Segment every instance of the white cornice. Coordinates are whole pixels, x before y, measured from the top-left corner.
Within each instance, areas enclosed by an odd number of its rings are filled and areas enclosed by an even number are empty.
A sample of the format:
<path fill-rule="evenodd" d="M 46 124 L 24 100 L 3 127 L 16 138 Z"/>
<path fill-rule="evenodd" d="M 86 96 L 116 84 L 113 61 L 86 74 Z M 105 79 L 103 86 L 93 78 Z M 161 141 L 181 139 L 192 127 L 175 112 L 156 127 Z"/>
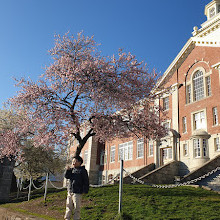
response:
<path fill-rule="evenodd" d="M 181 60 L 185 60 L 185 59 L 188 55 L 187 51 L 190 50 L 191 53 L 190 47 L 192 49 L 194 48 L 192 48 L 194 44 L 194 43 L 192 39 L 193 38 L 190 38 L 181 50 L 173 61 L 167 69 L 160 80 L 158 82 L 157 87 L 159 87 L 167 76 L 171 73 L 172 73 L 182 64 Z"/>
<path fill-rule="evenodd" d="M 219 13 L 215 15 L 212 19 L 208 20 L 205 22 L 201 24 L 201 27 L 203 28 L 200 29 L 201 31 L 206 28 L 210 26 L 216 22 L 218 19 L 219 21 L 220 15 L 220 13 Z"/>
<path fill-rule="evenodd" d="M 203 24 L 207 23 L 205 24 L 208 24 L 203 26 L 202 24 L 202 27 L 202 28 L 198 30 L 194 30 L 194 32 L 192 32 L 193 36 L 196 37 L 202 37 L 206 36 L 214 31 L 220 27 L 220 13 L 219 13 L 214 20 L 208 21 L 207 22 L 209 23 L 204 22 L 206 23 L 204 23 Z"/>
<path fill-rule="evenodd" d="M 172 75 L 182 64 L 186 58 L 195 46 L 199 46 L 220 47 L 220 39 L 215 39 L 207 40 L 203 41 L 203 39 L 218 29 L 220 29 L 220 13 L 219 13 L 211 20 L 203 23 L 203 27 L 198 30 L 195 26 L 193 34 L 194 37 L 191 37 L 184 46 L 170 65 L 164 73 L 162 77 L 159 79 L 156 88 L 160 87 L 168 76 Z"/>
<path fill-rule="evenodd" d="M 216 69 L 220 69 L 220 62 L 218 63 L 217 63 L 211 66 L 211 67 Z"/>

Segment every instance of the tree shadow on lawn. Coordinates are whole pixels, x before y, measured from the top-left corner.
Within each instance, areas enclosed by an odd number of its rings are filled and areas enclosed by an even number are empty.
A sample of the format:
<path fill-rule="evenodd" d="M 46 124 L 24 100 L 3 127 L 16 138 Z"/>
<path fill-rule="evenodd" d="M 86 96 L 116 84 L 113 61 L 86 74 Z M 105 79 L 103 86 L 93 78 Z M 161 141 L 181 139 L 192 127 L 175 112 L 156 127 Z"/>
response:
<path fill-rule="evenodd" d="M 19 191 L 19 195 L 17 199 L 17 192 L 14 192 L 10 193 L 9 200 L 7 203 L 18 203 L 26 201 L 28 201 L 28 191 L 21 191 L 20 193 Z M 42 190 L 35 190 L 31 191 L 30 199 L 34 199 L 44 196 L 44 190 L 40 189 Z M 48 189 L 47 194 L 47 196 L 52 193 L 64 191 L 66 191 L 66 189 L 59 189 L 61 190 L 50 188 L 52 189 Z M 0 203 L 0 204 L 4 204 L 5 203 Z"/>

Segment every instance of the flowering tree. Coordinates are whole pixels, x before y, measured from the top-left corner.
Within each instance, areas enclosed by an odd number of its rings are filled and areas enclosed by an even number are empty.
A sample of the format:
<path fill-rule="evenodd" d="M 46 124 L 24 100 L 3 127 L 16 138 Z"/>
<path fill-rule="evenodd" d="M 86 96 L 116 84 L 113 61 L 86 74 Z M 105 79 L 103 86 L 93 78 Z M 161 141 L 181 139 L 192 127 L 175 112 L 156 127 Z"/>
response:
<path fill-rule="evenodd" d="M 18 123 L 21 119 L 21 118 L 12 111 L 10 110 L 0 110 L 0 159 L 4 158 L 5 156 L 11 159 L 12 159 L 13 156 L 17 155 L 21 145 L 20 144 L 21 133 L 18 131 L 20 130 L 15 128 Z"/>
<path fill-rule="evenodd" d="M 19 115 L 11 110 L 0 110 L 0 164 L 6 157 L 13 162 L 13 167 L 15 164 L 16 175 L 20 177 L 19 175 L 28 178 L 31 176 L 35 178 L 49 172 L 54 174 L 62 170 L 66 161 L 66 156 L 64 152 L 56 150 L 45 148 L 41 146 L 37 147 L 37 148 L 33 146 L 32 141 L 33 133 L 33 129 L 31 129 L 26 125 L 30 125 L 29 121 L 24 113 Z"/>
<path fill-rule="evenodd" d="M 153 72 L 149 73 L 144 62 L 138 62 L 134 55 L 119 50 L 118 56 L 106 57 L 102 56 L 98 50 L 98 46 L 92 37 L 86 37 L 79 33 L 76 38 L 67 34 L 62 37 L 57 35 L 54 48 L 49 51 L 54 61 L 45 71 L 38 82 L 24 79 L 18 80 L 17 84 L 21 89 L 17 96 L 11 99 L 12 106 L 18 110 L 25 111 L 30 120 L 22 125 L 34 134 L 33 139 L 35 145 L 48 146 L 65 145 L 72 135 L 80 142 L 75 154 L 79 155 L 83 147 L 89 138 L 93 136 L 100 141 L 105 141 L 115 137 L 125 137 L 133 135 L 141 135 L 150 138 L 158 138 L 163 136 L 165 130 L 160 124 L 158 119 L 159 109 L 152 108 L 151 104 L 153 97 L 151 91 L 155 86 L 157 75 Z M 86 127 L 87 132 L 83 137 L 81 131 L 82 127 Z"/>

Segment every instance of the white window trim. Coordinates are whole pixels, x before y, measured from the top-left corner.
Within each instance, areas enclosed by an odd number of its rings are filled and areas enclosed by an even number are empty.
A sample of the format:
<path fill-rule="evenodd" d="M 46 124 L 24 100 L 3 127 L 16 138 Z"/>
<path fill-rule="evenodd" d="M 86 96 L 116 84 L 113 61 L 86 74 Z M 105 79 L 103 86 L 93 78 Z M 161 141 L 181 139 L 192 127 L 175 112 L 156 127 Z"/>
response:
<path fill-rule="evenodd" d="M 207 95 L 207 90 L 206 79 L 209 75 L 210 77 L 210 85 L 211 83 L 211 78 L 212 70 L 208 71 L 210 72 L 206 72 L 206 70 L 202 67 L 200 66 L 193 70 L 193 72 L 191 74 L 189 81 L 186 82 L 186 86 L 185 90 L 186 94 L 186 102 L 187 106 L 189 104 L 198 102 L 204 99 L 208 98 L 212 96 L 212 92 L 210 96 Z M 199 100 L 195 101 L 194 98 L 194 91 L 193 80 L 194 74 L 198 71 L 202 71 L 203 73 L 203 81 L 204 93 L 204 97 Z M 188 102 L 189 99 L 187 90 L 187 86 L 188 86 L 191 85 L 191 90 L 190 90 L 191 92 L 190 93 L 191 97 L 190 98 L 191 102 Z M 211 91 L 212 91 L 212 87 L 211 86 Z"/>
<path fill-rule="evenodd" d="M 163 153 L 164 155 L 166 151 L 166 156 L 162 155 L 163 159 L 163 160 L 168 161 L 172 160 L 173 158 L 173 151 L 172 147 L 165 147 L 167 148 L 162 148 Z"/>
<path fill-rule="evenodd" d="M 170 103 L 169 96 L 165 96 L 162 98 L 163 102 L 163 111 L 168 111 L 170 108 Z M 168 99 L 168 108 L 164 109 L 165 104 L 164 106 L 164 100 L 167 99 Z"/>
<path fill-rule="evenodd" d="M 153 157 L 154 155 L 154 146 L 153 142 L 149 142 L 148 146 L 149 150 L 148 149 L 149 153 L 148 151 L 148 157 Z M 151 150 L 150 145 L 152 145 L 152 153 L 151 155 Z"/>
<path fill-rule="evenodd" d="M 182 130 L 184 127 L 184 122 L 183 124 L 184 120 L 185 118 L 185 131 L 183 131 L 183 134 L 186 134 L 187 132 L 187 117 L 185 116 L 183 117 L 182 118 Z"/>
<path fill-rule="evenodd" d="M 207 131 L 207 112 L 206 107 L 205 109 L 201 109 L 197 111 L 193 112 L 191 112 L 191 125 L 192 131 L 196 131 L 198 129 L 195 129 L 194 120 L 194 115 L 203 111 L 204 111 L 204 113 L 205 127 L 201 129 L 203 129 L 203 130 Z"/>
<path fill-rule="evenodd" d="M 114 145 L 110 147 L 110 163 L 114 163 L 115 161 L 116 150 L 116 146 Z M 112 160 L 112 152 L 114 152 L 114 160 Z M 114 150 L 111 149 L 115 148 L 114 149 Z"/>
<path fill-rule="evenodd" d="M 218 149 L 217 147 L 216 142 L 217 137 L 218 138 L 219 146 L 220 144 L 220 137 L 219 136 L 215 136 L 214 138 L 214 142 L 215 152 L 220 152 L 220 145 Z"/>
<path fill-rule="evenodd" d="M 145 148 L 144 144 L 144 140 L 145 139 L 141 138 L 137 140 L 137 150 L 136 148 L 137 152 L 136 150 L 137 154 L 137 159 L 141 159 L 144 158 L 144 146 Z M 143 146 L 142 148 L 143 154 L 142 156 L 138 156 L 138 147 L 141 143 Z M 140 143 L 139 140 L 142 140 Z"/>
<path fill-rule="evenodd" d="M 188 157 L 189 155 L 189 147 L 188 143 L 183 143 L 183 155 L 184 157 Z M 185 150 L 184 145 L 186 145 L 187 153 L 185 155 Z"/>
<path fill-rule="evenodd" d="M 188 104 L 192 103 L 192 87 L 191 83 L 188 83 L 186 86 L 186 104 Z M 188 89 L 189 88 L 191 89 Z"/>
<path fill-rule="evenodd" d="M 213 122 L 213 127 L 215 127 L 219 125 L 219 121 L 218 112 L 218 107 L 216 106 L 212 108 L 212 112 Z M 217 111 L 217 122 L 218 123 L 214 124 L 214 111 L 215 107 Z"/>
<path fill-rule="evenodd" d="M 193 154 L 194 158 L 199 159 L 204 158 L 208 158 L 209 152 L 209 148 L 208 139 L 203 138 L 201 137 L 197 137 L 199 138 L 194 138 L 193 141 Z M 200 147 L 199 150 L 200 148 L 200 156 L 196 156 L 195 152 L 194 141 L 196 139 L 200 140 L 199 141 Z M 204 156 L 203 140 L 206 140 L 206 155 Z"/>
<path fill-rule="evenodd" d="M 127 144 L 127 152 L 129 155 L 129 151 L 128 144 L 131 143 L 132 143 L 132 147 L 131 158 L 126 159 L 125 156 L 125 152 L 124 148 L 125 150 L 124 146 L 122 149 L 123 149 L 123 155 L 122 159 L 125 161 L 129 161 L 133 159 L 133 149 L 134 145 L 133 147 L 133 141 L 127 141 L 129 142 L 125 142 L 118 145 L 118 161 L 120 161 L 120 146 L 123 145 Z"/>

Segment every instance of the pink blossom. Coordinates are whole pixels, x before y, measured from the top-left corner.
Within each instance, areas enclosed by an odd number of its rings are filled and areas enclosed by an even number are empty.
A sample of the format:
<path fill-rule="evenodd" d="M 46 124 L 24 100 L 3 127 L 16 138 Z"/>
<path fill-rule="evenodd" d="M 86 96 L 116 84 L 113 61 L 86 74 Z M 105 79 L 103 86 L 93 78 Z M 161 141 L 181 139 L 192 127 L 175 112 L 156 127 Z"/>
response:
<path fill-rule="evenodd" d="M 56 35 L 55 46 L 50 52 L 54 61 L 46 70 L 38 82 L 34 82 L 31 80 L 22 79 L 17 81 L 17 84 L 20 88 L 18 95 L 10 100 L 13 107 L 18 111 L 25 111 L 27 121 L 23 121 L 19 129 L 23 132 L 32 132 L 35 145 L 42 145 L 46 147 L 55 146 L 66 146 L 71 134 L 79 141 L 79 148 L 77 152 L 78 154 L 90 136 L 94 136 L 98 140 L 105 141 L 115 137 L 124 137 L 130 135 L 143 135 L 149 138 L 160 138 L 165 132 L 158 119 L 158 111 L 154 111 L 150 106 L 154 98 L 152 91 L 156 84 L 157 75 L 148 71 L 145 64 L 138 61 L 131 53 L 126 53 L 120 49 L 117 56 L 107 57 L 102 56 L 98 50 L 98 47 L 93 38 L 86 37 L 79 33 L 76 38 L 67 34 L 62 37 Z M 82 126 L 90 126 L 84 138 L 80 132 Z"/>

